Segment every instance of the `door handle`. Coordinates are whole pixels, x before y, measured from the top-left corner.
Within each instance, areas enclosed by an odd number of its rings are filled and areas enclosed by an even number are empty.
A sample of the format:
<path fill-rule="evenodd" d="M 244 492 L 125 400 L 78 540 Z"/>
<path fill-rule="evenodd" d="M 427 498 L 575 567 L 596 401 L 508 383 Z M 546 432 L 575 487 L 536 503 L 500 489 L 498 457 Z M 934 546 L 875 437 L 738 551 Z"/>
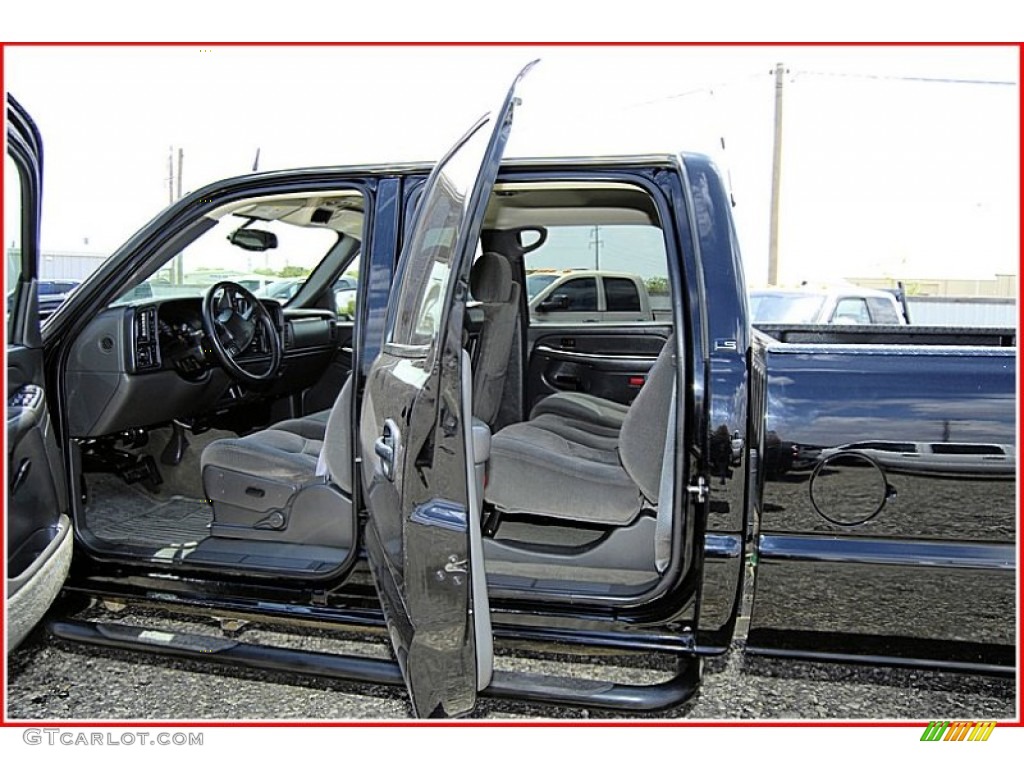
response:
<path fill-rule="evenodd" d="M 27 458 L 23 458 L 19 464 L 17 469 L 13 474 L 10 480 L 9 492 L 12 496 L 17 492 L 24 483 L 28 476 L 31 466 L 31 461 Z"/>
<path fill-rule="evenodd" d="M 579 377 L 569 374 L 554 374 L 553 379 L 554 383 L 560 387 L 568 389 L 579 390 L 581 383 Z"/>
<path fill-rule="evenodd" d="M 392 420 L 388 419 L 384 425 L 382 435 L 375 440 L 374 451 L 379 460 L 380 469 L 385 478 L 390 481 L 394 481 L 394 464 L 400 442 L 400 438 L 397 426 Z"/>

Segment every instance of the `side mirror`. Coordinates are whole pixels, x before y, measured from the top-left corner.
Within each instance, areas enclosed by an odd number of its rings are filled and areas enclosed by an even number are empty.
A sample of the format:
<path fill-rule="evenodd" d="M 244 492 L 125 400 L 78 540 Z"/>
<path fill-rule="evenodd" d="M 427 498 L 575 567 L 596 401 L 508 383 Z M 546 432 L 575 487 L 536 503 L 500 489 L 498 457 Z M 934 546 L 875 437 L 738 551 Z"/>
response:
<path fill-rule="evenodd" d="M 232 244 L 248 251 L 261 252 L 278 247 L 278 241 L 275 233 L 268 231 L 242 227 L 231 233 L 228 238 Z"/>
<path fill-rule="evenodd" d="M 538 305 L 536 309 L 539 312 L 561 311 L 568 310 L 571 302 L 569 296 L 562 294 L 557 294 L 547 298 Z"/>

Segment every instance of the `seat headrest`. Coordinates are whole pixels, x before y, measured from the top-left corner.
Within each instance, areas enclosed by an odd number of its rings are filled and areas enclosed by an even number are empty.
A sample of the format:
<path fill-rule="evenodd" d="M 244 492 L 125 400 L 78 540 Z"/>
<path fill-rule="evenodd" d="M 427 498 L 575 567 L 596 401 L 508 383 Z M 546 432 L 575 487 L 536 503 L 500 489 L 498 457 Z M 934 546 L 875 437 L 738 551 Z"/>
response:
<path fill-rule="evenodd" d="M 507 303 L 512 299 L 513 291 L 513 283 L 511 266 L 507 258 L 501 254 L 493 252 L 483 253 L 473 266 L 470 275 L 470 291 L 474 299 L 486 303 Z"/>

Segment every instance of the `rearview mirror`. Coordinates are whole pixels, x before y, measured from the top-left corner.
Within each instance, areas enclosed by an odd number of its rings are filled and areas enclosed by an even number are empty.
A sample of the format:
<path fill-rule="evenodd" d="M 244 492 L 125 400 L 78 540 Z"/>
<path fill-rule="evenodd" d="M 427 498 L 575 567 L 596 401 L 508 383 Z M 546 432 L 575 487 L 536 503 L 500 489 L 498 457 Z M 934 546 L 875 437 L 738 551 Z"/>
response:
<path fill-rule="evenodd" d="M 278 241 L 275 233 L 268 231 L 242 227 L 231 233 L 228 238 L 231 243 L 245 250 L 261 252 L 278 247 Z"/>

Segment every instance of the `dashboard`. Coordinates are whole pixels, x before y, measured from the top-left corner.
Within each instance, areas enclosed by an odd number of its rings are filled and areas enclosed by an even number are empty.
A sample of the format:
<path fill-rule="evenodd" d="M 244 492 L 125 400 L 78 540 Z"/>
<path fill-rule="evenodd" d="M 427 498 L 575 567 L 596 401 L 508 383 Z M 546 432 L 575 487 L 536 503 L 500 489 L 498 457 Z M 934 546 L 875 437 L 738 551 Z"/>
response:
<path fill-rule="evenodd" d="M 72 344 L 65 373 L 70 433 L 72 437 L 96 437 L 132 428 L 152 426 L 178 418 L 202 416 L 261 399 L 274 399 L 311 387 L 327 369 L 339 346 L 340 333 L 338 317 L 328 310 L 285 310 L 274 299 L 263 300 L 281 337 L 283 358 L 278 376 L 258 386 L 237 384 L 222 368 L 202 327 L 200 297 L 169 297 L 109 307 L 98 314 Z M 262 325 L 247 349 L 236 358 L 239 364 L 259 372 L 269 364 L 269 345 Z"/>
<path fill-rule="evenodd" d="M 132 361 L 135 374 L 171 369 L 186 380 L 194 380 L 202 377 L 211 369 L 220 365 L 203 328 L 201 316 L 201 299 L 191 297 L 136 307 L 132 321 L 133 349 Z M 259 325 L 251 344 L 237 359 L 243 367 L 263 365 L 269 360 L 270 348 L 265 328 Z M 289 347 L 288 340 L 294 341 L 294 335 L 279 303 L 273 300 L 263 300 L 263 304 L 270 314 L 286 351 Z M 329 323 L 321 328 L 325 335 L 323 345 L 330 343 L 330 330 Z M 329 314 L 322 320 L 329 321 Z"/>

